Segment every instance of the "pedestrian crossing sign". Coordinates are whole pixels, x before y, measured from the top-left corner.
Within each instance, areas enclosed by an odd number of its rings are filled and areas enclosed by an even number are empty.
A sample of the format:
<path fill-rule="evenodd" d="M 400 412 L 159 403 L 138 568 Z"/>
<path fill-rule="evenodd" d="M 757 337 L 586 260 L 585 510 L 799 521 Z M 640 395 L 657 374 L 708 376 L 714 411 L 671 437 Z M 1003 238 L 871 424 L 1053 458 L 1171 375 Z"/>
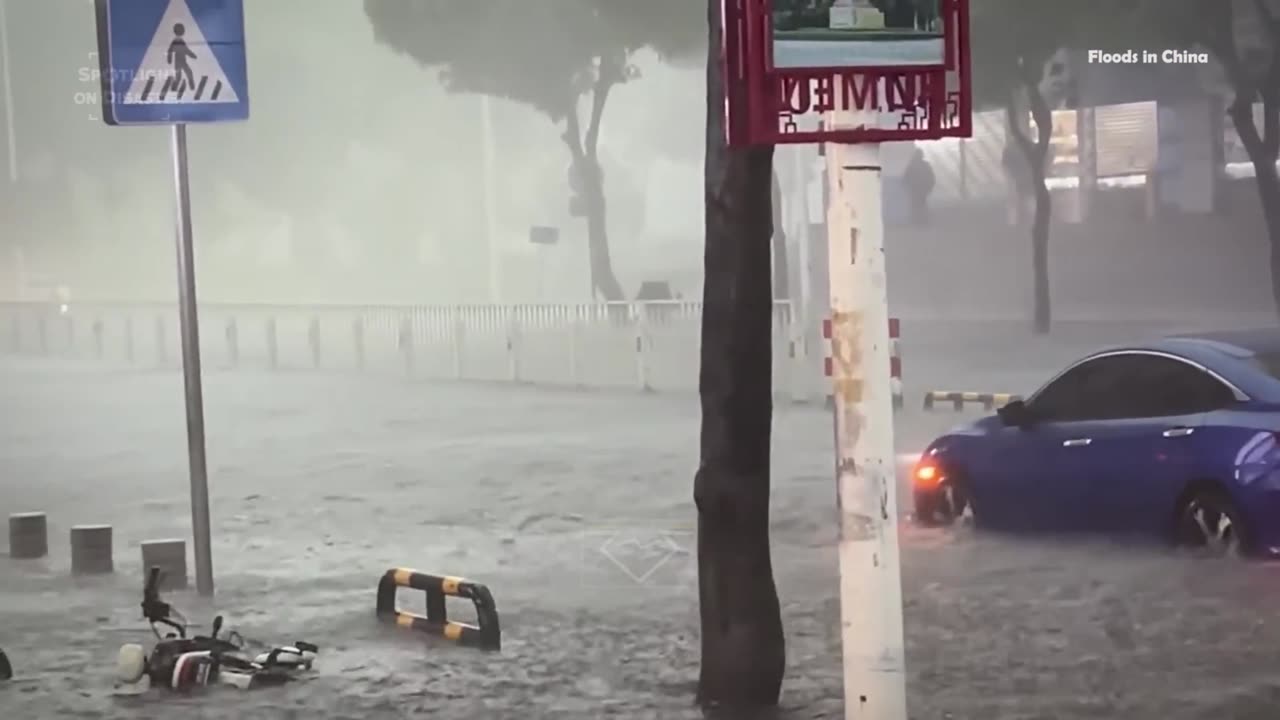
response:
<path fill-rule="evenodd" d="M 226 122 L 248 119 L 249 109 L 243 0 L 97 0 L 98 37 L 104 120 L 111 125 L 174 124 Z"/>

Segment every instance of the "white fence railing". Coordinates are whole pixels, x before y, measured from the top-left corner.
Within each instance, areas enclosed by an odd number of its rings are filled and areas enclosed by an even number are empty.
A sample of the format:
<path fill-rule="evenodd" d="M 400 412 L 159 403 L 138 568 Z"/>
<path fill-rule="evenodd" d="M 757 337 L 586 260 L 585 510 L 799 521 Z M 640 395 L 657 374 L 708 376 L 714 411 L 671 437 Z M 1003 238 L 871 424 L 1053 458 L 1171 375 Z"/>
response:
<path fill-rule="evenodd" d="M 394 373 L 429 379 L 519 382 L 567 387 L 622 388 L 661 392 L 697 390 L 701 302 L 659 302 L 561 305 L 467 306 L 311 306 L 203 304 L 200 309 L 202 362 L 206 371 L 242 369 L 356 371 Z M 0 303 L 0 350 L 17 354 L 68 357 L 133 367 L 177 368 L 181 361 L 177 304 L 72 303 L 66 310 L 49 303 Z M 794 318 L 790 303 L 776 303 L 773 309 L 774 392 L 781 398 L 798 402 L 822 402 L 829 394 L 817 329 L 807 333 Z"/>

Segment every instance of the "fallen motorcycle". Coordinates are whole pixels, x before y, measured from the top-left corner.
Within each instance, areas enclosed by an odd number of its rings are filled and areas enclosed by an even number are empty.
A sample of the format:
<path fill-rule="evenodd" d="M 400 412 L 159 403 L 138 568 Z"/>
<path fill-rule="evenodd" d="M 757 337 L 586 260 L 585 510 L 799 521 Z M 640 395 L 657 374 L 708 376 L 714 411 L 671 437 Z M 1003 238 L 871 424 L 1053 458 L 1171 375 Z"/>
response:
<path fill-rule="evenodd" d="M 127 644 L 121 647 L 117 660 L 117 692 L 136 693 L 158 686 L 180 691 L 211 685 L 226 685 L 246 689 L 286 683 L 312 668 L 319 647 L 311 643 L 300 641 L 253 655 L 246 650 L 244 639 L 233 630 L 222 636 L 223 616 L 214 617 L 210 636 L 188 636 L 189 623 L 183 615 L 160 598 L 159 585 L 161 574 L 159 568 L 152 568 L 144 589 L 142 611 L 158 641 L 149 656 L 140 644 Z M 173 629 L 161 635 L 160 625 Z"/>

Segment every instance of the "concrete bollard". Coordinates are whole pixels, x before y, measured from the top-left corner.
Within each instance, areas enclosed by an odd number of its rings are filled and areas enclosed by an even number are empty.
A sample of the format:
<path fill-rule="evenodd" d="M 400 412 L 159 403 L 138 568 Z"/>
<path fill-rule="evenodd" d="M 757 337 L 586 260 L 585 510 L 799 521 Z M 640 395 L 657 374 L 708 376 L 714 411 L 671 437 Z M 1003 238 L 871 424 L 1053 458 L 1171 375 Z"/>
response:
<path fill-rule="evenodd" d="M 112 527 L 108 525 L 80 525 L 72 527 L 70 532 L 72 575 L 92 574 L 105 574 L 114 572 L 112 537 Z"/>
<path fill-rule="evenodd" d="M 188 588 L 186 545 L 183 539 L 162 539 L 146 541 L 141 544 L 142 564 L 145 582 L 147 575 L 154 566 L 161 570 L 160 590 L 182 590 Z"/>
<path fill-rule="evenodd" d="M 9 537 L 10 557 L 16 559 L 33 559 L 42 558 L 48 555 L 47 520 L 45 513 L 37 512 L 13 514 L 9 516 Z"/>

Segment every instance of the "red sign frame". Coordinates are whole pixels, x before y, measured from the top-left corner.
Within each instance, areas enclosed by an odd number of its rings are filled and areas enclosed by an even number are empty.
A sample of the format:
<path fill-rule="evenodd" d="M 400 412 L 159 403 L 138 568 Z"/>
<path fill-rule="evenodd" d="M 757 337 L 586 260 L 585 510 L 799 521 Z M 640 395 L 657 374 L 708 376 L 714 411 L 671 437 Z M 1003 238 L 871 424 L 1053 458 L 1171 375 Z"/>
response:
<path fill-rule="evenodd" d="M 828 143 L 852 144 L 924 140 L 972 136 L 972 106 L 970 50 L 969 0 L 942 0 L 944 63 L 931 65 L 879 65 L 848 67 L 815 67 L 775 68 L 773 62 L 773 0 L 722 0 L 726 140 L 732 146 Z M 816 130 L 800 130 L 793 120 L 800 115 L 826 113 L 837 110 L 875 110 L 897 116 L 896 126 L 833 128 L 824 123 Z M 955 77 L 955 88 L 947 88 L 948 76 Z"/>

